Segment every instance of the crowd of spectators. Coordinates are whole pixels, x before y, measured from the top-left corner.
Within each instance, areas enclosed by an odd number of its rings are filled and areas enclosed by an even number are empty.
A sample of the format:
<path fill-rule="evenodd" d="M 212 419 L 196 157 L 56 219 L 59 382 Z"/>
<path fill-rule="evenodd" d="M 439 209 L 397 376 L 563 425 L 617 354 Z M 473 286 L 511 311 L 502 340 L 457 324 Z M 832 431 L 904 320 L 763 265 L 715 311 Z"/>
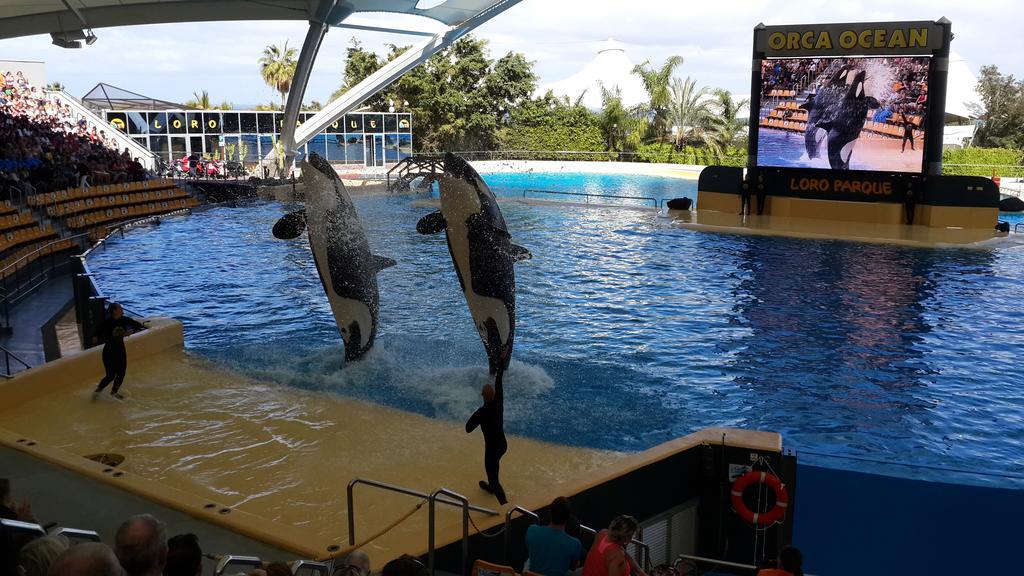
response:
<path fill-rule="evenodd" d="M 891 58 L 888 63 L 896 70 L 896 79 L 893 84 L 891 96 L 882 100 L 882 106 L 874 115 L 872 119 L 877 122 L 887 122 L 893 119 L 893 115 L 900 114 L 905 118 L 914 116 L 919 120 L 915 123 L 920 126 L 927 110 L 928 90 L 928 64 L 924 59 L 912 58 Z"/>
<path fill-rule="evenodd" d="M 0 530 L 0 576 L 203 576 L 203 558 L 217 558 L 203 553 L 198 537 L 190 532 L 169 537 L 164 523 L 150 514 L 139 514 L 124 521 L 116 532 L 112 546 L 95 542 L 75 543 L 60 534 L 49 534 L 16 546 L 6 529 Z M 612 520 L 609 527 L 597 533 L 589 550 L 585 550 L 579 538 L 566 531 L 578 533 L 580 525 L 573 517 L 569 498 L 557 497 L 549 508 L 549 522 L 545 525 L 530 525 L 526 534 L 527 561 L 522 570 L 543 576 L 648 576 L 627 549 L 638 530 L 638 521 L 629 515 L 621 515 Z M 788 546 L 782 549 L 775 565 L 759 571 L 757 576 L 802 576 L 802 556 L 796 548 Z M 374 576 L 369 555 L 356 549 L 334 564 L 331 576 Z M 385 564 L 377 576 L 428 576 L 428 571 L 421 560 L 411 555 L 403 555 Z M 0 517 L 35 523 L 28 505 L 15 503 L 11 497 L 9 481 L 0 478 Z M 246 569 L 243 576 L 292 576 L 291 566 L 284 562 L 270 562 Z M 678 573 L 671 566 L 662 565 L 651 573 Z"/>
<path fill-rule="evenodd" d="M 89 127 L 85 119 L 76 119 L 70 106 L 48 97 L 43 89 L 31 85 L 20 71 L 0 74 L 3 86 L 0 90 L 0 199 L 9 199 L 39 192 L 48 192 L 73 187 L 141 180 L 146 177 L 146 170 L 126 149 L 120 152 L 105 130 Z"/>
<path fill-rule="evenodd" d="M 769 96 L 773 91 L 786 90 L 794 90 L 798 91 L 815 81 L 818 77 L 828 66 L 828 59 L 790 59 L 786 60 L 762 60 L 762 96 Z"/>

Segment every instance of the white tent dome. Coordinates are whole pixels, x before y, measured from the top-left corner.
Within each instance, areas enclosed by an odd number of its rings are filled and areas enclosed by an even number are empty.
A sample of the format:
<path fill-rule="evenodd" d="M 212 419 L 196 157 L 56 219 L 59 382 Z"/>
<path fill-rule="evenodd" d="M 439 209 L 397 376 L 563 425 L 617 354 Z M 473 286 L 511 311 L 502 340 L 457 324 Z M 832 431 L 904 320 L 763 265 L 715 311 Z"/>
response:
<path fill-rule="evenodd" d="M 540 87 L 538 94 L 543 96 L 549 89 L 557 96 L 567 96 L 574 102 L 582 93 L 583 97 L 582 104 L 590 109 L 595 110 L 602 108 L 601 85 L 608 89 L 619 87 L 624 106 L 628 107 L 647 101 L 648 95 L 640 78 L 632 73 L 634 64 L 625 51 L 625 45 L 612 39 L 602 43 L 594 59 L 572 76 Z"/>
<path fill-rule="evenodd" d="M 963 57 L 955 53 L 951 53 L 949 59 L 949 65 L 945 111 L 947 115 L 951 115 L 966 119 L 974 118 L 977 114 L 972 111 L 972 105 L 981 105 L 981 100 L 977 90 L 978 79 L 972 71 Z"/>

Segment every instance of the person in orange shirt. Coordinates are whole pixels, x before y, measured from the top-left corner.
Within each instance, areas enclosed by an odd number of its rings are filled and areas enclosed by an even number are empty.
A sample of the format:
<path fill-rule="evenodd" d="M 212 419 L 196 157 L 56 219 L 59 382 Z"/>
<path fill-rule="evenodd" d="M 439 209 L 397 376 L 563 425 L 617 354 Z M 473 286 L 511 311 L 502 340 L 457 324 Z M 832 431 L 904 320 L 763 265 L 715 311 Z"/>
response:
<path fill-rule="evenodd" d="M 763 569 L 757 572 L 757 576 L 803 576 L 802 563 L 802 554 L 796 547 L 790 546 L 786 546 L 780 552 L 778 560 L 778 568 Z"/>

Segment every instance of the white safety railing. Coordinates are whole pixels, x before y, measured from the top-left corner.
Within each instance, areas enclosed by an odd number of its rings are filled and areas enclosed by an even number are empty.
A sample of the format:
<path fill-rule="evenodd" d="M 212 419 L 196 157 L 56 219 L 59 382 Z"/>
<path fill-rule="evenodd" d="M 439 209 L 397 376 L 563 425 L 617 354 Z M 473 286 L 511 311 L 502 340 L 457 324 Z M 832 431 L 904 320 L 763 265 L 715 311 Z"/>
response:
<path fill-rule="evenodd" d="M 106 133 L 107 137 L 115 143 L 118 150 L 128 148 L 132 156 L 138 160 L 146 170 L 156 169 L 156 156 L 146 147 L 140 144 L 130 137 L 116 129 L 90 110 L 77 99 L 60 90 L 47 90 L 47 97 L 58 103 L 69 106 L 72 111 L 72 118 L 76 122 L 84 119 L 88 128 L 91 129 L 95 127 L 97 131 L 102 130 Z"/>

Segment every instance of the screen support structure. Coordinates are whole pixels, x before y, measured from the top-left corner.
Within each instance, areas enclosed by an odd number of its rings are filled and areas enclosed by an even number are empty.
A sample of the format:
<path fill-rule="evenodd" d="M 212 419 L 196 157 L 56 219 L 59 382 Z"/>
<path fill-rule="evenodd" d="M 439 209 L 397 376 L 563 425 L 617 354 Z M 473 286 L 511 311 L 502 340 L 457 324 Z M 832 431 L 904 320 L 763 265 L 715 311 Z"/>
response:
<path fill-rule="evenodd" d="M 929 94 L 929 113 L 927 117 L 928 132 L 933 137 L 925 139 L 925 175 L 942 175 L 942 160 L 943 140 L 942 136 L 944 129 L 946 101 L 946 90 L 942 89 Z M 943 28 L 943 41 L 941 47 L 935 51 L 930 63 L 929 80 L 930 84 L 942 87 L 947 85 L 949 66 L 950 45 L 952 40 L 951 21 L 944 17 L 935 22 Z"/>
<path fill-rule="evenodd" d="M 336 0 L 321 0 L 310 22 L 310 26 L 299 57 L 292 86 L 286 102 L 281 137 L 285 166 L 289 166 L 298 152 L 298 148 L 357 106 L 438 52 L 445 49 L 469 32 L 515 5 L 522 0 L 505 0 L 494 4 L 462 22 L 435 34 L 430 35 L 344 93 L 297 127 L 297 120 L 311 70 L 324 37 L 331 26 L 340 25 L 351 13 L 345 2 Z M 276 159 L 276 150 L 264 157 L 264 165 Z M 413 35 L 423 35 L 422 31 L 412 30 Z M 399 29 L 391 28 L 395 32 L 403 32 Z"/>

